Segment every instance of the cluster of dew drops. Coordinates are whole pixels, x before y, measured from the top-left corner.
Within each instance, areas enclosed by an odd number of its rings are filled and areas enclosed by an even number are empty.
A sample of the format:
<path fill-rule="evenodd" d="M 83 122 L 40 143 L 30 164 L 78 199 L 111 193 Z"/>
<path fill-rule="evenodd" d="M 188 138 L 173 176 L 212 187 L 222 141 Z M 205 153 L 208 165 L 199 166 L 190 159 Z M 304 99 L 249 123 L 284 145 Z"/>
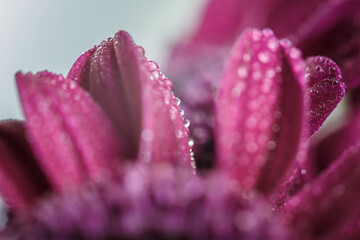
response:
<path fill-rule="evenodd" d="M 190 121 L 184 115 L 184 110 L 180 108 L 181 100 L 177 97 L 175 97 L 173 90 L 174 86 L 171 80 L 166 77 L 163 73 L 159 71 L 159 68 L 156 62 L 149 60 L 145 57 L 145 53 L 144 49 L 140 46 L 136 46 L 139 55 L 143 58 L 146 63 L 147 67 L 151 74 L 150 76 L 150 80 L 154 81 L 169 92 L 168 98 L 164 96 L 164 100 L 167 106 L 173 101 L 176 103 L 176 107 L 171 109 L 170 111 L 175 111 L 174 114 L 179 110 L 179 115 L 183 126 L 179 126 L 175 122 L 177 118 L 172 118 L 175 124 L 176 129 L 175 130 L 176 134 L 175 134 L 177 138 L 181 141 L 180 139 L 188 139 L 184 138 L 184 132 L 189 137 L 189 131 Z M 196 164 L 193 149 L 194 141 L 190 138 L 184 145 L 185 149 L 189 154 L 191 167 L 194 169 L 194 174 L 196 174 Z"/>

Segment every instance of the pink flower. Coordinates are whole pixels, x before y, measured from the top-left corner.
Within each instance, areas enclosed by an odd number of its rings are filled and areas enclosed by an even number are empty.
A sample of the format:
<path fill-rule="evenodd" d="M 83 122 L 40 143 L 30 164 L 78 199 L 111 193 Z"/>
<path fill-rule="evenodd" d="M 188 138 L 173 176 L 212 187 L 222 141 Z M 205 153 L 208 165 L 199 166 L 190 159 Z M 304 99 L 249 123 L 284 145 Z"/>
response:
<path fill-rule="evenodd" d="M 358 1 L 331 1 L 323 5 L 320 1 L 262 1 L 262 5 L 252 2 L 228 0 L 220 1 L 214 0 L 209 3 L 198 31 L 175 49 L 171 71 L 177 79 L 185 110 L 192 122 L 191 134 L 195 141 L 189 139 L 189 123 L 179 106 L 180 100 L 174 96 L 172 82 L 160 72 L 156 63 L 145 58 L 143 49 L 135 45 L 129 35 L 122 31 L 80 56 L 66 77 L 48 72 L 17 74 L 16 79 L 26 121 L 9 120 L 0 123 L 0 191 L 9 207 L 10 220 L 1 236 L 10 239 L 359 239 L 360 201 L 360 165 L 357 160 L 360 155 L 358 102 L 355 97 L 348 121 L 337 131 L 316 142 L 311 137 L 318 129 L 348 91 L 356 91 L 358 76 L 353 68 L 359 54 L 350 55 L 339 49 L 322 48 L 317 45 L 329 33 L 334 33 L 333 40 L 347 41 L 348 48 L 359 50 L 350 40 L 359 32 L 346 30 L 356 25 Z M 318 50 L 339 62 L 340 67 L 328 57 L 319 56 L 303 58 L 302 49 L 307 56 Z M 262 27 L 266 25 L 276 30 L 248 28 L 244 31 L 244 26 Z M 298 10 L 284 23 L 285 17 L 292 8 Z M 280 39 L 276 36 L 290 36 L 295 45 L 288 39 Z M 201 173 L 195 170 L 195 157 Z M 197 155 L 191 150 L 195 143 Z"/>

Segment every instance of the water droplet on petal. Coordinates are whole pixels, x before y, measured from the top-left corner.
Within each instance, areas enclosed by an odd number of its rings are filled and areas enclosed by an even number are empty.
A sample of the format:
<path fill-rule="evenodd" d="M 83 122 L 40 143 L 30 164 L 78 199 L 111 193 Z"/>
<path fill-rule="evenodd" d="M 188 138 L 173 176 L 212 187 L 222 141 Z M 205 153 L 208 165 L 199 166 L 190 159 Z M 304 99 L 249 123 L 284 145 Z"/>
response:
<path fill-rule="evenodd" d="M 136 48 L 138 53 L 139 53 L 140 56 L 144 56 L 145 54 L 144 48 L 140 46 L 137 46 Z"/>
<path fill-rule="evenodd" d="M 258 56 L 259 61 L 263 63 L 268 63 L 270 60 L 270 55 L 267 51 L 263 51 L 259 53 Z"/>
<path fill-rule="evenodd" d="M 186 118 L 184 118 L 184 123 L 185 121 L 184 125 L 186 129 L 187 128 L 190 126 L 190 121 Z"/>
<path fill-rule="evenodd" d="M 163 78 L 163 81 L 165 85 L 165 88 L 171 91 L 172 91 L 174 86 L 171 80 L 167 78 Z"/>
<path fill-rule="evenodd" d="M 276 147 L 276 142 L 272 140 L 270 140 L 269 142 L 268 140 L 267 147 L 269 150 L 274 150 Z"/>
<path fill-rule="evenodd" d="M 175 97 L 176 103 L 178 106 L 180 105 L 181 101 L 178 97 Z"/>
<path fill-rule="evenodd" d="M 189 139 L 188 144 L 189 147 L 193 147 L 194 143 L 195 142 L 191 139 Z"/>
<path fill-rule="evenodd" d="M 238 66 L 237 73 L 240 78 L 246 78 L 248 75 L 248 71 L 246 67 L 244 66 L 240 66 L 239 68 Z"/>
<path fill-rule="evenodd" d="M 156 62 L 150 60 L 149 62 L 148 60 L 148 67 L 150 71 L 154 71 L 159 69 L 159 68 Z"/>

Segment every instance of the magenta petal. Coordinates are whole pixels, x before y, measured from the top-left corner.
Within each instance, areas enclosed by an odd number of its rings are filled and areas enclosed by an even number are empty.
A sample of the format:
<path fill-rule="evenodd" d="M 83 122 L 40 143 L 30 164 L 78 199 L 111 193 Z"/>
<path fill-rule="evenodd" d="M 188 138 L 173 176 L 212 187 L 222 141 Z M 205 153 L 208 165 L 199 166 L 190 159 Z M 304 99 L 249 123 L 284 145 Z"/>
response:
<path fill-rule="evenodd" d="M 345 125 L 322 140 L 314 145 L 312 150 L 313 158 L 312 167 L 315 174 L 319 173 L 326 169 L 330 164 L 340 157 L 341 154 L 350 146 L 354 144 L 358 141 L 360 134 L 360 111 L 354 111 L 347 121 Z"/>
<path fill-rule="evenodd" d="M 249 30 L 242 34 L 235 47 L 230 62 L 224 73 L 220 87 L 216 111 L 216 118 L 217 152 L 218 164 L 228 172 L 230 176 L 237 179 L 245 189 L 256 188 L 267 193 L 272 190 L 283 175 L 288 166 L 296 156 L 304 130 L 304 94 L 305 80 L 304 63 L 301 57 L 301 52 L 293 47 L 285 40 L 280 43 L 270 30 L 265 30 L 261 32 L 257 30 Z"/>
<path fill-rule="evenodd" d="M 21 121 L 10 120 L 0 122 L 0 189 L 1 195 L 7 204 L 16 210 L 21 210 L 27 207 L 42 193 L 50 188 L 47 181 L 38 164 L 25 137 L 25 132 L 23 124 Z"/>
<path fill-rule="evenodd" d="M 122 148 L 121 144 L 114 134 L 114 129 L 105 115 L 99 107 L 84 90 L 81 89 L 74 81 L 65 79 L 61 76 L 45 72 L 35 74 L 27 74 L 17 73 L 16 78 L 20 97 L 23 107 L 25 116 L 27 120 L 26 125 L 30 142 L 34 150 L 45 173 L 56 189 L 61 191 L 70 185 L 76 185 L 89 177 L 99 177 L 105 170 L 109 170 L 116 166 Z"/>
<path fill-rule="evenodd" d="M 101 105 L 116 127 L 118 136 L 126 143 L 126 156 L 130 158 L 139 158 L 145 161 L 176 161 L 180 158 L 189 164 L 190 156 L 188 142 L 188 132 L 187 125 L 172 91 L 172 82 L 163 76 L 155 62 L 147 60 L 144 55 L 144 50 L 140 47 L 135 45 L 129 34 L 120 30 L 113 38 L 99 45 L 91 56 L 84 56 L 84 59 L 89 59 L 90 68 L 83 68 L 90 73 L 80 80 L 82 86 L 88 85 L 88 90 L 97 102 Z"/>
<path fill-rule="evenodd" d="M 312 134 L 318 130 L 329 115 L 333 111 L 337 105 L 345 95 L 345 84 L 341 82 L 342 78 L 341 73 L 339 68 L 331 59 L 324 57 L 319 56 L 317 57 L 310 57 L 306 59 L 306 73 L 309 78 L 310 82 L 310 87 L 308 88 L 307 97 L 311 102 L 311 106 L 309 114 L 310 122 L 310 134 Z"/>
<path fill-rule="evenodd" d="M 360 8 L 360 2 L 357 0 L 344 0 L 336 1 L 334 0 L 322 5 L 313 13 L 311 18 L 304 22 L 302 26 L 290 37 L 295 41 L 297 46 L 302 49 L 305 55 L 322 55 L 330 57 L 342 68 L 343 80 L 346 84 L 347 90 L 350 90 L 360 85 L 359 69 L 358 65 L 360 61 L 360 44 L 359 40 L 360 34 L 359 14 Z"/>
<path fill-rule="evenodd" d="M 89 78 L 84 78 L 80 81 L 89 87 L 85 88 L 101 106 L 113 122 L 118 134 L 126 145 L 126 157 L 135 157 L 138 150 L 138 140 L 140 135 L 141 121 L 141 117 L 140 84 L 141 86 L 140 74 L 138 70 L 139 64 L 137 57 L 137 52 L 134 45 L 130 39 L 121 42 L 117 39 L 111 39 L 100 44 L 92 56 L 90 64 L 89 72 L 87 73 Z M 115 45 L 119 48 L 124 49 L 122 61 L 118 62 L 115 49 Z"/>
<path fill-rule="evenodd" d="M 359 203 L 360 191 L 360 167 L 359 163 L 360 151 L 360 145 L 358 141 L 357 143 L 351 146 L 324 172 L 316 179 L 312 183 L 305 185 L 303 190 L 289 200 L 286 207 L 284 208 L 286 220 L 300 232 L 313 238 L 311 239 L 327 239 L 339 230 L 345 223 L 351 219 L 356 218 L 360 215 L 360 207 Z"/>
<path fill-rule="evenodd" d="M 211 0 L 207 5 L 205 11 L 204 11 L 202 20 L 194 37 L 194 42 L 207 43 L 225 43 L 233 40 L 238 34 L 239 28 L 240 28 L 242 15 L 244 14 L 244 1 L 232 0 Z"/>
<path fill-rule="evenodd" d="M 84 88 L 88 90 L 89 88 L 89 84 L 88 80 L 89 78 L 88 73 L 89 75 L 90 62 L 90 58 L 95 51 L 97 47 L 95 47 L 83 53 L 76 61 L 73 65 L 69 72 L 67 76 L 67 79 L 71 79 L 75 81 Z"/>

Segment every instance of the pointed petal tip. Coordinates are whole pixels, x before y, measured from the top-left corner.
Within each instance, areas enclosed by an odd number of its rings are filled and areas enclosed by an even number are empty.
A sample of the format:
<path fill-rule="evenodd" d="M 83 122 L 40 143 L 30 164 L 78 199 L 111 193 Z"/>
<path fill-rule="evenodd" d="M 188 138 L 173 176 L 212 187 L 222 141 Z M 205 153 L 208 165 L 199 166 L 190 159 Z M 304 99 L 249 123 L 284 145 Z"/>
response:
<path fill-rule="evenodd" d="M 311 106 L 309 114 L 310 120 L 310 136 L 318 130 L 345 95 L 346 90 L 346 86 L 342 79 L 341 71 L 337 64 L 329 58 L 321 56 L 315 56 L 311 57 L 308 57 L 305 62 L 306 66 L 306 76 L 309 81 L 310 85 L 305 96 L 311 101 Z"/>

